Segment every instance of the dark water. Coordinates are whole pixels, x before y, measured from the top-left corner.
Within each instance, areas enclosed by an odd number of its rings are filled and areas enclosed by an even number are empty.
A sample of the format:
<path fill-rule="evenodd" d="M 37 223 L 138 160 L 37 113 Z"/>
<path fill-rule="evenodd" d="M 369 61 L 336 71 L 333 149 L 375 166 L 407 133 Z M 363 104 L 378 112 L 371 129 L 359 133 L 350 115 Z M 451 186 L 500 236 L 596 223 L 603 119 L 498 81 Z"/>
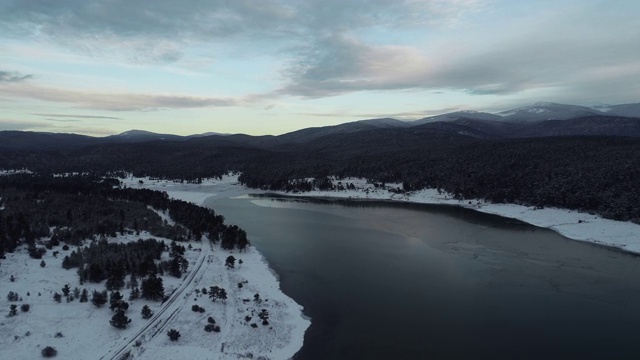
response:
<path fill-rule="evenodd" d="M 610 249 L 569 240 L 550 231 L 503 218 L 451 207 L 361 202 L 315 202 L 270 198 L 212 199 L 207 204 L 225 216 L 227 223 L 237 224 L 247 231 L 253 244 L 260 250 L 280 277 L 282 289 L 305 308 L 312 321 L 297 359 L 497 359 L 545 359 L 556 358 L 603 359 L 640 358 L 640 258 Z"/>

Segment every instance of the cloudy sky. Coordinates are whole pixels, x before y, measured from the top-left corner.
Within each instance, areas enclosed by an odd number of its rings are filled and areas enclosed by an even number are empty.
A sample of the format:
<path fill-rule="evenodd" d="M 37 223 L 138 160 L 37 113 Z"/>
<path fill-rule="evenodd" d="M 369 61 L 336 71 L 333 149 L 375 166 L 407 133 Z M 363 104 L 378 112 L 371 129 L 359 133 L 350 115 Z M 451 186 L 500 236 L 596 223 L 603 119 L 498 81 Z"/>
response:
<path fill-rule="evenodd" d="M 640 102 L 640 1 L 630 0 L 191 0 L 0 0 L 0 130 L 8 129 L 81 133 L 100 136 L 136 129 L 175 134 L 214 133 L 278 134 L 306 127 L 330 125 L 374 117 L 413 119 L 463 109 L 499 111 L 544 100 L 577 104 Z"/>

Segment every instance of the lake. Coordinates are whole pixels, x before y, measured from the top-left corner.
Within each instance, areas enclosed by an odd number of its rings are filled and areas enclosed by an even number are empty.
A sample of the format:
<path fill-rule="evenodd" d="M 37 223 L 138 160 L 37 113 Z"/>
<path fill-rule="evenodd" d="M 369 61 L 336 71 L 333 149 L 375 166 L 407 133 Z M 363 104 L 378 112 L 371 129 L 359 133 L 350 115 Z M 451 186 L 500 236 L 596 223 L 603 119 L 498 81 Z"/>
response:
<path fill-rule="evenodd" d="M 514 220 L 453 207 L 382 202 L 296 199 L 273 196 L 245 197 L 235 199 L 209 198 L 205 204 L 224 216 L 228 224 L 236 224 L 246 230 L 253 245 L 263 254 L 280 278 L 282 290 L 303 306 L 312 323 L 305 336 L 305 344 L 295 359 L 436 359 L 467 358 L 544 359 L 555 358 L 637 358 L 640 353 L 640 258 L 620 251 L 567 239 L 549 230 L 539 228 Z"/>

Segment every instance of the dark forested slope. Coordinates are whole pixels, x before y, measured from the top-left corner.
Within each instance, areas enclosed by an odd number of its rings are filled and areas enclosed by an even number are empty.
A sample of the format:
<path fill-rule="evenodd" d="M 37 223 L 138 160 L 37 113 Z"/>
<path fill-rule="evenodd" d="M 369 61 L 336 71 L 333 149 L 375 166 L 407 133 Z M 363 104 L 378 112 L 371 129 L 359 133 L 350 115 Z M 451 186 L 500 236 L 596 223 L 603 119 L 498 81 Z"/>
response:
<path fill-rule="evenodd" d="M 538 137 L 541 133 L 532 133 L 530 138 L 509 139 L 494 135 L 496 131 L 534 129 L 529 126 L 488 124 L 488 128 L 475 120 L 463 119 L 457 122 L 444 124 L 431 123 L 405 128 L 375 128 L 354 132 L 336 132 L 304 142 L 287 143 L 272 137 L 208 137 L 176 142 L 169 141 L 127 144 L 104 144 L 63 152 L 8 151 L 0 153 L 0 168 L 25 168 L 43 173 L 86 172 L 101 176 L 120 171 L 157 177 L 190 180 L 221 175 L 231 171 L 241 172 L 240 181 L 251 187 L 279 190 L 307 190 L 313 187 L 331 188 L 326 176 L 362 177 L 381 182 L 401 182 L 405 192 L 429 187 L 448 191 L 460 198 L 482 198 L 496 202 L 514 202 L 537 206 L 555 206 L 596 212 L 614 219 L 640 221 L 640 139 L 620 136 L 572 136 Z M 594 118 L 563 120 L 575 128 L 588 129 Z M 555 133 L 558 124 L 544 121 L 537 126 Z M 621 123 L 634 127 L 634 120 L 619 119 Z M 307 182 L 306 178 L 317 178 L 314 183 Z"/>

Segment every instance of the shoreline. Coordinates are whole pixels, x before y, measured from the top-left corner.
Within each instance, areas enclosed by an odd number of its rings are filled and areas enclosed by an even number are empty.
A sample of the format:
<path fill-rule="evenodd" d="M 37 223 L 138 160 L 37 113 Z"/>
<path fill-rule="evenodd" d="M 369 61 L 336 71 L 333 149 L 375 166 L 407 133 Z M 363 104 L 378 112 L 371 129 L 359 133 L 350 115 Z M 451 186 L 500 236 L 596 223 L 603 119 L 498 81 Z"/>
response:
<path fill-rule="evenodd" d="M 215 199 L 236 197 L 250 195 L 275 195 L 290 198 L 335 200 L 360 202 L 365 201 L 387 202 L 397 204 L 412 204 L 456 207 L 516 220 L 524 223 L 551 230 L 569 239 L 604 247 L 610 250 L 619 251 L 634 255 L 640 255 L 640 225 L 629 222 L 623 222 L 605 219 L 599 216 L 566 209 L 552 208 L 537 209 L 525 206 L 512 204 L 493 204 L 480 200 L 455 200 L 450 194 L 440 193 L 435 189 L 428 189 L 407 193 L 396 193 L 388 189 L 394 189 L 400 184 L 392 184 L 384 189 L 378 188 L 362 179 L 342 179 L 343 183 L 349 182 L 355 186 L 353 190 L 313 191 L 301 193 L 293 193 L 281 191 L 269 191 L 248 188 L 238 183 L 236 175 L 229 175 L 219 179 L 206 179 L 200 184 L 187 184 L 164 180 L 151 180 L 147 178 L 128 178 L 123 180 L 124 184 L 131 187 L 145 188 L 167 192 L 169 196 L 201 205 L 212 202 L 215 211 Z M 279 354 L 292 357 L 302 348 L 305 334 L 311 323 L 310 319 L 304 314 L 303 307 L 285 294 L 280 288 L 278 277 L 269 266 L 268 261 L 254 248 L 255 252 L 271 280 L 267 281 L 276 293 L 280 293 L 286 301 L 295 328 L 290 335 L 289 342 L 285 348 L 281 348 Z M 259 278 L 264 278 L 262 274 L 254 274 Z"/>
<path fill-rule="evenodd" d="M 440 193 L 435 189 L 427 189 L 401 194 L 397 194 L 384 189 L 376 188 L 362 179 L 352 179 L 342 180 L 356 184 L 356 190 L 341 190 L 325 191 L 315 190 L 303 193 L 270 192 L 274 194 L 290 197 L 307 198 L 319 198 L 362 201 L 380 201 L 396 203 L 404 203 L 453 206 L 516 220 L 539 227 L 549 229 L 569 239 L 612 248 L 635 255 L 640 255 L 640 224 L 618 221 L 602 218 L 601 216 L 572 210 L 552 207 L 537 209 L 533 207 L 513 204 L 495 204 L 476 199 L 455 200 L 451 194 Z"/>
<path fill-rule="evenodd" d="M 517 218 L 486 212 L 473 208 L 460 205 L 445 203 L 430 203 L 406 201 L 400 201 L 388 199 L 360 198 L 349 197 L 349 198 L 326 195 L 318 196 L 308 196 L 300 194 L 293 195 L 289 193 L 267 192 L 259 194 L 247 194 L 251 196 L 253 195 L 258 197 L 262 195 L 269 197 L 279 197 L 285 199 L 299 199 L 314 202 L 322 201 L 328 204 L 336 204 L 343 205 L 345 202 L 354 204 L 359 203 L 382 204 L 386 206 L 391 205 L 401 206 L 405 204 L 429 207 L 446 207 L 454 209 L 462 209 L 474 212 L 482 215 L 495 216 L 519 225 L 534 226 L 543 229 L 550 230 L 572 241 L 576 241 L 590 245 L 617 252 L 640 257 L 640 252 L 633 251 L 620 247 L 601 242 L 574 239 L 565 235 L 554 228 L 535 225 Z"/>
<path fill-rule="evenodd" d="M 266 356 L 271 359 L 292 359 L 303 346 L 304 336 L 311 323 L 311 319 L 303 313 L 304 308 L 281 290 L 278 274 L 272 269 L 264 256 L 254 246 L 250 246 L 245 252 L 235 254 L 242 257 L 244 270 L 243 281 L 247 281 L 254 288 L 255 292 L 277 304 L 277 308 L 273 308 L 272 318 L 278 318 L 277 322 L 272 323 L 273 328 L 280 325 L 277 333 L 284 334 L 285 338 L 279 337 L 273 341 L 274 347 L 268 349 L 262 344 L 252 349 L 246 346 L 252 342 L 234 341 L 226 342 L 224 347 L 225 351 L 219 355 L 223 358 L 237 358 L 238 354 L 250 353 L 254 356 Z M 250 193 L 246 188 L 225 182 L 221 184 L 214 180 L 206 180 L 201 184 L 186 184 L 160 180 L 150 180 L 146 178 L 129 178 L 121 179 L 126 186 L 134 188 L 145 188 L 154 190 L 165 191 L 170 197 L 203 206 L 211 197 L 220 197 L 229 198 Z M 235 334 L 239 338 L 251 338 L 255 336 L 251 327 L 246 326 L 246 334 Z M 237 178 L 228 179 L 237 183 Z"/>
<path fill-rule="evenodd" d="M 640 224 L 618 221 L 602 218 L 601 216 L 567 209 L 549 207 L 537 210 L 533 207 L 513 204 L 494 204 L 477 199 L 455 200 L 452 195 L 432 189 L 426 189 L 405 193 L 395 193 L 388 190 L 401 187 L 401 184 L 387 184 L 385 189 L 375 187 L 364 179 L 348 178 L 340 180 L 341 183 L 350 183 L 356 186 L 354 190 L 311 191 L 296 193 L 281 191 L 269 191 L 248 188 L 237 183 L 237 175 L 228 175 L 219 180 L 207 179 L 201 184 L 182 184 L 164 180 L 151 180 L 156 183 L 152 188 L 163 191 L 191 193 L 195 191 L 213 197 L 231 197 L 252 194 L 273 194 L 290 197 L 326 198 L 358 201 L 367 200 L 389 201 L 396 203 L 407 203 L 456 206 L 480 212 L 518 220 L 528 224 L 552 230 L 569 239 L 614 248 L 640 256 Z M 333 180 L 333 184 L 338 184 L 338 180 Z"/>

